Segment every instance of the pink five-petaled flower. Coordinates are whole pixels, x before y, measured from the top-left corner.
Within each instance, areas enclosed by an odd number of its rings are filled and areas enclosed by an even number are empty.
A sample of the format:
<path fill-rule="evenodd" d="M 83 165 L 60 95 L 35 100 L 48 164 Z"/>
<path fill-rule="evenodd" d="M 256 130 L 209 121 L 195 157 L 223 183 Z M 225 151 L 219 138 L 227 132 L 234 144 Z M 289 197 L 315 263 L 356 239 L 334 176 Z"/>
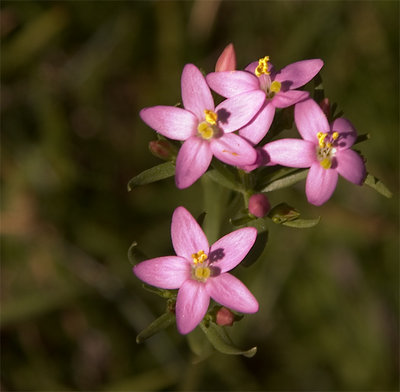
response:
<path fill-rule="evenodd" d="M 207 311 L 211 297 L 220 304 L 241 313 L 254 313 L 258 311 L 258 302 L 242 282 L 227 272 L 237 266 L 243 259 L 254 244 L 257 234 L 257 230 L 250 227 L 239 229 L 224 236 L 210 247 L 207 238 L 199 225 L 189 212 L 183 207 L 178 207 L 173 214 L 171 228 L 172 243 L 177 256 L 168 256 L 155 258 L 144 261 L 134 266 L 133 270 L 137 277 L 146 283 L 164 289 L 179 289 L 175 308 L 178 331 L 183 334 L 189 333 L 200 323 Z"/>
<path fill-rule="evenodd" d="M 357 134 L 353 126 L 347 119 L 339 118 L 329 124 L 324 112 L 314 100 L 310 99 L 296 104 L 294 113 L 296 126 L 303 139 L 281 139 L 267 144 L 262 148 L 268 155 L 272 163 L 292 167 L 303 168 L 310 167 L 306 182 L 306 195 L 309 202 L 315 205 L 321 205 L 327 201 L 333 193 L 336 186 L 339 174 L 349 181 L 358 185 L 362 184 L 366 174 L 365 164 L 361 156 L 350 148 L 356 140 Z"/>
<path fill-rule="evenodd" d="M 258 61 L 250 64 L 245 68 L 245 71 L 215 72 L 208 74 L 206 78 L 209 85 L 216 92 L 224 97 L 229 98 L 245 92 L 257 92 L 262 91 L 265 95 L 264 103 L 253 120 L 239 130 L 239 135 L 243 137 L 253 144 L 258 144 L 267 133 L 270 127 L 274 117 L 276 108 L 285 108 L 305 99 L 309 96 L 309 92 L 295 90 L 308 82 L 319 72 L 323 65 L 323 61 L 319 59 L 306 60 L 293 63 L 276 72 L 267 55 Z"/>
<path fill-rule="evenodd" d="M 221 161 L 234 166 L 241 166 L 254 163 L 258 155 L 250 144 L 238 135 L 231 133 L 249 122 L 263 104 L 264 96 L 261 91 L 257 94 L 246 92 L 230 99 L 225 100 L 215 108 L 213 97 L 204 77 L 198 68 L 192 64 L 187 64 L 183 70 L 181 80 L 182 100 L 184 109 L 170 106 L 158 106 L 142 109 L 140 115 L 143 121 L 159 133 L 171 139 L 184 141 L 176 159 L 176 174 L 175 179 L 177 187 L 181 189 L 189 187 L 208 169 L 213 155 Z"/>

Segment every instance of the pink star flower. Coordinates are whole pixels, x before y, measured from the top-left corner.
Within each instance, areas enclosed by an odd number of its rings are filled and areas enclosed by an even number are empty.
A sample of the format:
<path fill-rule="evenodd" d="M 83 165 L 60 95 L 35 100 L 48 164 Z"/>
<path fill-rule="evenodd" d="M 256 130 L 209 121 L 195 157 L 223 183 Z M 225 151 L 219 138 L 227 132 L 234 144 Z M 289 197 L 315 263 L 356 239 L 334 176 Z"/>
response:
<path fill-rule="evenodd" d="M 252 92 L 246 92 L 224 101 L 215 108 L 212 95 L 204 77 L 198 68 L 191 64 L 187 64 L 183 70 L 181 80 L 182 100 L 184 109 L 171 106 L 158 106 L 142 109 L 140 115 L 144 122 L 159 133 L 171 139 L 184 141 L 176 159 L 176 175 L 175 179 L 177 187 L 181 189 L 191 186 L 208 168 L 213 156 L 226 163 L 235 166 L 241 166 L 254 163 L 256 159 L 256 153 L 252 146 L 242 138 L 232 132 L 247 124 L 257 112 L 263 103 L 264 95 L 260 90 L 256 95 Z"/>
<path fill-rule="evenodd" d="M 309 97 L 309 92 L 295 90 L 308 82 L 319 72 L 323 65 L 323 61 L 319 59 L 306 60 L 293 63 L 276 72 L 267 55 L 258 61 L 250 64 L 242 71 L 215 72 L 208 74 L 206 78 L 209 85 L 216 92 L 224 97 L 229 98 L 239 94 L 247 93 L 251 92 L 256 93 L 260 91 L 264 93 L 264 103 L 253 120 L 239 130 L 239 135 L 243 137 L 251 143 L 256 144 L 266 135 L 270 127 L 274 117 L 276 108 L 285 108 Z"/>
<path fill-rule="evenodd" d="M 168 256 L 155 258 L 144 261 L 134 266 L 133 270 L 136 276 L 147 284 L 164 289 L 179 289 L 176 304 L 176 318 L 178 331 L 183 334 L 189 333 L 200 323 L 207 311 L 210 301 L 210 297 L 223 306 L 242 313 L 254 313 L 258 311 L 258 302 L 242 282 L 227 272 L 237 266 L 243 259 L 254 244 L 257 234 L 257 230 L 251 227 L 243 228 L 230 233 L 221 238 L 210 247 L 207 238 L 199 225 L 189 212 L 183 207 L 178 207 L 173 214 L 171 228 L 172 241 L 176 256 Z"/>
<path fill-rule="evenodd" d="M 310 167 L 306 182 L 306 195 L 309 202 L 315 205 L 321 205 L 327 201 L 333 193 L 336 186 L 339 174 L 347 180 L 361 186 L 366 176 L 365 164 L 361 156 L 350 148 L 355 142 L 357 134 L 353 126 L 347 119 L 339 118 L 330 124 L 320 106 L 312 98 L 296 104 L 294 113 L 296 126 L 303 139 L 281 139 L 267 144 L 262 148 L 269 157 L 272 163 L 290 167 L 303 168 Z"/>

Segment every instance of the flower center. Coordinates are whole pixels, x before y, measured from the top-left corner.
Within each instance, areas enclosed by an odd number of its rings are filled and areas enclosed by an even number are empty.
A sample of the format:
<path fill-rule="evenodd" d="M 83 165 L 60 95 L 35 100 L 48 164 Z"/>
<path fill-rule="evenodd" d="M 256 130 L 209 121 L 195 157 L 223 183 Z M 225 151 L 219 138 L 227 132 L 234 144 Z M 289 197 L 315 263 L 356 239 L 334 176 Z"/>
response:
<path fill-rule="evenodd" d="M 208 266 L 208 256 L 203 252 L 205 251 L 201 250 L 196 253 L 192 254 L 192 260 L 194 265 L 193 266 L 192 275 L 194 279 L 201 282 L 205 282 L 210 276 L 211 272 L 209 267 Z"/>
<path fill-rule="evenodd" d="M 255 74 L 258 78 L 259 77 L 263 74 L 268 75 L 270 74 L 269 67 L 269 63 L 270 59 L 269 56 L 265 56 L 264 58 L 259 59 L 259 63 L 255 70 Z"/>
<path fill-rule="evenodd" d="M 218 119 L 218 114 L 210 110 L 205 109 L 204 111 L 205 117 L 205 121 L 199 123 L 198 128 L 197 126 L 198 133 L 203 139 L 208 140 L 212 138 L 219 130 L 217 123 Z"/>
<path fill-rule="evenodd" d="M 317 135 L 318 140 L 317 153 L 317 158 L 321 166 L 325 169 L 331 168 L 332 164 L 332 159 L 336 153 L 335 142 L 339 136 L 338 132 L 334 132 L 330 135 L 327 133 L 318 132 Z"/>

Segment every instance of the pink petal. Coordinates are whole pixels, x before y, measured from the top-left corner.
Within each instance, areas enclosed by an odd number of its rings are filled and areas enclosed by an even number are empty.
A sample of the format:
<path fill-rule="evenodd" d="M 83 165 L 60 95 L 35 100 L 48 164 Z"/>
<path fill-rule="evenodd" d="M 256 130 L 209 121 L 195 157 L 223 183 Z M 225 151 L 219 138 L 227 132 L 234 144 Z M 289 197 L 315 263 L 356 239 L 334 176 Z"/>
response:
<path fill-rule="evenodd" d="M 234 47 L 232 43 L 229 43 L 225 48 L 219 57 L 216 64 L 215 69 L 216 72 L 227 71 L 232 71 L 236 69 L 236 57 Z"/>
<path fill-rule="evenodd" d="M 205 109 L 214 111 L 214 101 L 211 92 L 203 75 L 195 65 L 191 64 L 187 64 L 183 70 L 181 78 L 181 85 L 182 101 L 185 109 L 190 111 L 196 115 L 199 121 L 204 121 L 204 111 Z"/>
<path fill-rule="evenodd" d="M 176 254 L 190 261 L 192 260 L 192 254 L 202 250 L 207 254 L 209 253 L 209 246 L 208 241 L 203 231 L 197 222 L 189 212 L 183 207 L 177 207 L 174 212 L 172 217 L 171 232 L 172 243 Z"/>
<path fill-rule="evenodd" d="M 287 87 L 291 89 L 295 89 L 306 84 L 308 82 L 319 72 L 323 65 L 323 61 L 319 59 L 311 59 L 293 63 L 288 65 L 282 69 L 278 72 L 275 78 L 279 82 L 287 84 Z"/>
<path fill-rule="evenodd" d="M 144 122 L 159 133 L 171 139 L 178 140 L 185 140 L 196 132 L 198 124 L 197 118 L 190 112 L 181 108 L 169 106 L 155 106 L 153 107 L 145 108 L 140 111 L 140 116 Z"/>
<path fill-rule="evenodd" d="M 183 282 L 190 278 L 191 268 L 190 263 L 185 258 L 174 256 L 167 256 L 163 257 L 155 258 L 144 261 L 134 266 L 133 269 L 134 274 L 141 280 L 146 283 L 153 286 L 165 289 L 178 289 L 183 283 Z"/>
<path fill-rule="evenodd" d="M 311 99 L 305 100 L 296 104 L 294 114 L 295 122 L 299 132 L 304 139 L 312 142 L 318 145 L 317 132 L 327 133 L 330 131 L 330 127 L 326 117 L 324 113 L 320 107 L 315 101 Z"/>
<path fill-rule="evenodd" d="M 284 166 L 300 168 L 306 168 L 311 166 L 316 160 L 316 147 L 314 143 L 299 139 L 281 139 L 266 144 L 262 149 L 268 154 L 271 164 L 279 164 Z"/>
<path fill-rule="evenodd" d="M 216 302 L 233 310 L 243 313 L 254 313 L 258 311 L 259 307 L 257 300 L 255 298 L 243 283 L 229 273 L 225 273 L 215 277 L 209 278 L 205 284 L 208 293 Z"/>
<path fill-rule="evenodd" d="M 212 158 L 212 154 L 209 142 L 196 136 L 192 136 L 184 142 L 179 151 L 176 162 L 176 174 L 175 179 L 176 185 L 180 190 L 188 187 L 191 185 L 205 173 L 209 166 Z"/>
<path fill-rule="evenodd" d="M 339 132 L 339 137 L 336 142 L 339 149 L 347 149 L 351 147 L 354 143 L 357 137 L 357 133 L 354 127 L 350 121 L 344 118 L 337 118 L 331 125 L 332 132 Z"/>
<path fill-rule="evenodd" d="M 255 116 L 262 106 L 265 101 L 265 93 L 260 90 L 253 90 L 255 91 L 245 92 L 225 100 L 217 106 L 216 111 L 218 115 L 218 125 L 226 133 L 235 131 L 247 124 Z"/>
<path fill-rule="evenodd" d="M 356 152 L 350 149 L 345 150 L 339 150 L 336 154 L 337 163 L 338 165 L 336 169 L 340 175 L 344 177 L 347 180 L 357 185 L 362 185 L 366 175 L 366 170 L 364 162 L 361 156 Z"/>
<path fill-rule="evenodd" d="M 311 167 L 307 176 L 306 183 L 306 195 L 309 203 L 318 206 L 324 204 L 330 198 L 334 191 L 337 183 L 338 178 L 338 174 L 336 170 L 332 169 L 325 169 L 316 161 Z"/>
<path fill-rule="evenodd" d="M 201 322 L 207 311 L 209 304 L 210 298 L 205 288 L 204 284 L 193 280 L 187 280 L 181 287 L 178 292 L 176 306 L 176 319 L 178 331 L 182 334 L 186 334 L 190 332 Z"/>
<path fill-rule="evenodd" d="M 255 90 L 259 90 L 259 83 L 256 76 L 248 72 L 242 71 L 227 71 L 225 72 L 215 72 L 209 73 L 206 77 L 207 82 L 210 88 L 222 96 L 229 98 L 241 93 Z"/>
<path fill-rule="evenodd" d="M 255 71 L 258 65 L 259 65 L 259 61 L 254 61 L 256 62 L 253 62 L 249 64 L 245 67 L 245 70 L 249 72 L 254 75 L 255 73 Z"/>
<path fill-rule="evenodd" d="M 210 249 L 209 258 L 212 266 L 217 268 L 222 273 L 229 271 L 239 264 L 247 254 L 252 247 L 257 237 L 257 229 L 250 227 L 239 229 L 226 235 L 213 244 Z"/>
<path fill-rule="evenodd" d="M 273 105 L 278 108 L 285 108 L 293 105 L 308 98 L 309 97 L 309 93 L 305 91 L 293 90 L 289 90 L 287 91 L 282 91 L 274 95 L 274 96 L 271 101 L 272 105 Z"/>
<path fill-rule="evenodd" d="M 237 166 L 249 165 L 254 164 L 257 158 L 257 154 L 255 150 L 249 143 L 239 136 L 232 133 L 223 135 L 222 137 L 216 139 L 212 139 L 210 144 L 213 154 L 220 160 L 230 165 Z"/>
<path fill-rule="evenodd" d="M 239 135 L 254 145 L 260 142 L 267 133 L 272 123 L 275 113 L 275 106 L 271 105 L 269 101 L 265 101 L 263 105 L 259 111 L 252 120 L 246 126 L 242 127 L 239 131 Z"/>

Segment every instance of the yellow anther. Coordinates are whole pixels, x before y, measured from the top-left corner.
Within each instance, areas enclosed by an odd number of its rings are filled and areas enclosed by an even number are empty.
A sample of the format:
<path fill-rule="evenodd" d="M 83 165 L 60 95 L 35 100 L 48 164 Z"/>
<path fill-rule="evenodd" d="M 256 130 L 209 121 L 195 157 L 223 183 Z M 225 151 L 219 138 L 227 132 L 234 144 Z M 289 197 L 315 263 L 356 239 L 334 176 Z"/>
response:
<path fill-rule="evenodd" d="M 201 250 L 200 251 L 191 255 L 192 257 L 193 263 L 197 265 L 198 263 L 202 263 L 208 259 L 208 256 L 203 252 L 205 251 Z"/>
<path fill-rule="evenodd" d="M 197 280 L 203 281 L 207 280 L 210 276 L 211 272 L 209 268 L 207 267 L 197 267 L 195 270 L 194 275 Z"/>
<path fill-rule="evenodd" d="M 270 59 L 269 56 L 265 56 L 264 58 L 259 59 L 259 63 L 255 70 L 255 73 L 257 77 L 261 76 L 263 74 L 269 75 L 270 73 L 268 69 L 269 65 L 269 63 L 268 65 Z"/>
<path fill-rule="evenodd" d="M 326 147 L 331 148 L 332 147 L 332 143 L 331 142 L 327 142 L 329 143 L 326 143 Z"/>
<path fill-rule="evenodd" d="M 214 134 L 214 130 L 210 124 L 206 121 L 199 123 L 197 130 L 198 128 L 198 133 L 200 134 L 202 138 L 207 140 L 212 138 Z"/>
<path fill-rule="evenodd" d="M 278 81 L 274 81 L 271 83 L 270 90 L 271 92 L 276 93 L 280 92 L 281 88 L 281 83 Z"/>
<path fill-rule="evenodd" d="M 318 132 L 317 135 L 318 140 L 319 144 L 319 147 L 324 148 L 325 146 L 325 141 L 324 141 L 327 136 L 327 133 Z"/>
<path fill-rule="evenodd" d="M 212 125 L 216 125 L 217 123 L 218 117 L 217 113 L 214 112 L 210 110 L 205 109 L 204 111 L 205 115 L 205 119 L 208 123 Z"/>
<path fill-rule="evenodd" d="M 332 139 L 335 140 L 339 137 L 339 133 L 338 132 L 334 132 L 332 135 Z"/>
<path fill-rule="evenodd" d="M 329 169 L 330 168 L 332 163 L 330 159 L 328 158 L 326 158 L 320 161 L 320 165 L 325 169 Z"/>

